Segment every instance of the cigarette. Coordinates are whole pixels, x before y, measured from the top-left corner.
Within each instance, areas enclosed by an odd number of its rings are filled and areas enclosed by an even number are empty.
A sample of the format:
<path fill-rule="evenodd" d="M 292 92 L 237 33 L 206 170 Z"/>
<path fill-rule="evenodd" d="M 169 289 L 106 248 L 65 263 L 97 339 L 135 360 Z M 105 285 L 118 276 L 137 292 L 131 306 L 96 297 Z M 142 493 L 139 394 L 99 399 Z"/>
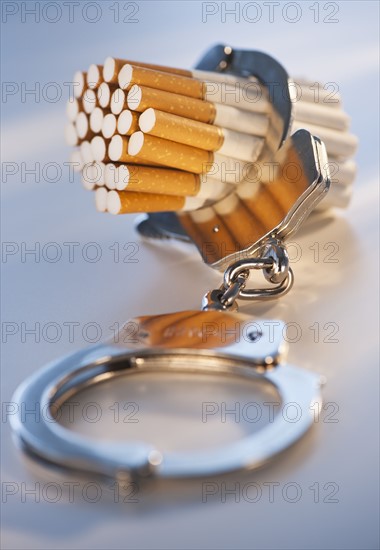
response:
<path fill-rule="evenodd" d="M 190 72 L 185 76 L 127 64 L 120 69 L 118 80 L 120 88 L 127 91 L 134 84 L 179 94 L 190 97 L 237 107 L 259 114 L 266 115 L 271 112 L 271 106 L 264 87 L 255 78 L 245 79 L 221 73 L 208 73 L 200 71 Z M 306 92 L 311 91 L 306 88 L 305 95 L 310 101 L 301 100 L 297 101 L 297 113 L 294 117 L 300 120 L 340 130 L 347 129 L 349 118 L 340 109 L 333 113 L 328 106 L 322 106 L 322 112 L 318 112 L 315 107 L 321 106 Z M 301 93 L 301 98 L 305 86 L 298 85 L 297 93 Z M 314 105 L 310 100 L 314 100 Z"/>
<path fill-rule="evenodd" d="M 105 170 L 106 166 L 103 162 L 99 162 L 95 161 L 90 164 L 87 164 L 83 170 L 83 172 L 86 172 L 86 179 L 93 184 L 93 188 L 98 187 L 105 187 Z"/>
<path fill-rule="evenodd" d="M 132 156 L 137 156 L 146 161 L 152 161 L 166 166 L 199 174 L 206 170 L 213 160 L 213 153 L 201 149 L 151 136 L 142 132 L 136 132 L 129 138 L 128 149 L 128 154 Z"/>
<path fill-rule="evenodd" d="M 103 108 L 104 109 L 108 107 L 109 107 L 112 93 L 116 90 L 116 86 L 106 83 L 107 82 L 102 82 L 99 87 L 97 91 L 97 98 L 99 106 Z"/>
<path fill-rule="evenodd" d="M 127 95 L 124 91 L 119 88 L 117 88 L 113 93 L 111 97 L 110 106 L 111 112 L 116 115 L 119 115 L 122 111 L 128 107 L 127 102 Z"/>
<path fill-rule="evenodd" d="M 317 210 L 324 210 L 337 207 L 340 208 L 345 208 L 349 205 L 352 195 L 352 186 L 340 186 L 332 185 L 329 191 L 324 199 L 317 206 Z"/>
<path fill-rule="evenodd" d="M 132 156 L 128 154 L 128 150 L 129 138 L 125 136 L 121 136 L 117 134 L 111 138 L 108 149 L 108 155 L 110 160 L 114 162 L 121 162 L 131 164 L 137 164 L 157 166 L 159 163 L 148 161 L 148 162 L 141 158 L 137 156 Z"/>
<path fill-rule="evenodd" d="M 218 215 L 213 207 L 207 207 L 194 211 L 187 215 L 181 214 L 181 220 L 183 223 L 188 215 L 196 228 L 196 233 L 189 233 L 194 240 L 207 262 L 212 263 L 218 260 L 226 255 L 235 253 L 240 249 L 240 245 L 236 241 L 226 225 L 222 217 Z M 191 224 L 184 223 L 191 232 Z"/>
<path fill-rule="evenodd" d="M 145 63 L 108 57 L 104 62 L 103 71 L 104 82 L 118 84 L 118 76 L 120 71 L 125 64 L 129 64 L 137 66 L 144 67 L 157 70 L 175 74 L 178 74 L 186 76 L 191 76 L 191 72 L 186 70 L 173 68 L 164 66 Z"/>
<path fill-rule="evenodd" d="M 82 171 L 84 165 L 82 157 L 79 149 L 75 149 L 71 154 L 70 157 L 70 164 L 72 164 L 74 172 L 81 172 L 81 169 Z"/>
<path fill-rule="evenodd" d="M 128 89 L 133 85 L 145 86 L 182 95 L 215 103 L 223 103 L 228 105 L 239 106 L 243 104 L 247 110 L 259 113 L 270 113 L 270 104 L 260 84 L 248 80 L 240 81 L 234 80 L 233 82 L 217 81 L 208 75 L 208 80 L 194 78 L 192 73 L 187 76 L 179 75 L 126 64 L 122 68 L 119 73 L 118 81 L 121 89 Z"/>
<path fill-rule="evenodd" d="M 105 186 L 110 190 L 112 190 L 116 189 L 116 185 L 118 173 L 117 172 L 117 167 L 115 164 L 111 163 L 107 163 L 105 166 L 104 177 L 105 182 Z"/>
<path fill-rule="evenodd" d="M 116 183 L 116 189 L 119 190 L 137 191 L 149 193 L 188 196 L 194 196 L 198 194 L 201 186 L 200 179 L 197 175 L 187 172 L 157 167 L 134 165 L 120 165 L 117 170 Z"/>
<path fill-rule="evenodd" d="M 100 107 L 96 107 L 93 111 L 90 116 L 89 123 L 91 131 L 95 134 L 101 133 L 102 129 L 103 122 L 104 116 L 104 112 Z"/>
<path fill-rule="evenodd" d="M 66 106 L 66 113 L 70 121 L 71 122 L 75 122 L 76 118 L 77 117 L 79 113 L 83 108 L 81 99 L 74 98 L 70 98 L 67 103 Z"/>
<path fill-rule="evenodd" d="M 82 101 L 83 109 L 87 114 L 91 114 L 91 113 L 95 108 L 97 105 L 97 97 L 95 91 L 90 89 L 86 89 L 82 97 Z"/>
<path fill-rule="evenodd" d="M 293 78 L 289 86 L 292 87 L 294 82 L 296 88 L 297 98 L 300 101 L 304 101 L 308 103 L 321 104 L 326 107 L 331 108 L 339 108 L 341 105 L 341 96 L 327 84 L 323 85 L 322 83 L 308 81 L 301 78 Z"/>
<path fill-rule="evenodd" d="M 358 140 L 356 136 L 347 132 L 340 132 L 336 130 L 308 124 L 307 129 L 311 134 L 320 138 L 325 144 L 328 156 L 347 158 L 354 155 L 356 151 L 358 143 Z M 292 133 L 305 127 L 297 121 L 292 124 Z"/>
<path fill-rule="evenodd" d="M 89 163 L 92 163 L 95 159 L 94 160 L 91 144 L 89 141 L 85 140 L 80 145 L 80 152 L 82 159 L 83 163 L 83 167 Z"/>
<path fill-rule="evenodd" d="M 96 135 L 98 136 L 93 137 L 91 141 L 91 147 L 92 151 L 93 159 L 99 162 L 106 162 L 109 160 L 108 153 L 109 140 L 105 140 L 102 136 Z"/>
<path fill-rule="evenodd" d="M 141 87 L 135 84 L 129 91 L 127 97 L 127 104 L 128 108 L 134 111 L 142 112 L 151 107 L 163 111 L 208 123 L 214 122 L 216 112 L 214 104 L 201 100 L 187 97 L 147 87 Z"/>
<path fill-rule="evenodd" d="M 112 214 L 123 214 L 144 212 L 177 211 L 183 209 L 186 202 L 186 198 L 178 196 L 168 195 L 161 195 L 155 194 L 124 191 L 109 191 L 107 197 L 107 210 Z"/>
<path fill-rule="evenodd" d="M 229 184 L 236 184 L 245 179 L 250 172 L 254 163 L 243 161 L 225 156 L 218 153 L 214 153 L 213 162 L 207 167 L 204 174 L 202 174 L 202 181 L 205 181 L 209 178 L 213 178 Z"/>
<path fill-rule="evenodd" d="M 117 124 L 117 130 L 120 135 L 125 135 L 129 136 L 130 135 L 139 129 L 139 114 L 131 111 L 127 109 L 127 110 L 122 111 L 118 117 Z"/>
<path fill-rule="evenodd" d="M 122 164 L 117 167 L 110 186 L 107 181 L 106 176 L 106 185 L 111 189 L 132 191 L 148 193 L 174 195 L 186 197 L 196 197 L 198 200 L 197 205 L 202 206 L 211 200 L 214 201 L 218 200 L 231 191 L 231 186 L 220 181 L 210 179 L 206 182 L 201 182 L 200 177 L 195 174 L 178 170 L 173 170 L 157 167 L 134 165 L 129 166 Z"/>
<path fill-rule="evenodd" d="M 237 196 L 240 198 L 246 207 L 256 218 L 263 228 L 263 235 L 278 225 L 292 206 L 293 206 L 298 195 L 293 196 L 285 193 L 284 186 L 280 191 L 280 197 L 281 203 L 277 200 L 278 195 L 273 196 L 269 191 L 271 191 L 272 185 L 259 184 L 253 185 L 252 182 L 247 181 L 240 184 L 236 189 Z"/>
<path fill-rule="evenodd" d="M 104 185 L 104 182 L 102 178 L 98 168 L 95 163 L 88 163 L 83 167 L 82 174 L 82 184 L 86 190 L 94 190 L 96 187 Z"/>
<path fill-rule="evenodd" d="M 220 154 L 249 162 L 257 159 L 264 145 L 264 139 L 253 136 L 207 124 L 150 108 L 143 112 L 139 119 L 139 125 L 141 130 L 145 133 L 158 137 L 210 151 L 219 151 Z"/>
<path fill-rule="evenodd" d="M 68 146 L 74 146 L 78 145 L 79 141 L 77 132 L 76 128 L 74 124 L 70 122 L 66 124 L 65 129 L 65 140 Z"/>
<path fill-rule="evenodd" d="M 356 164 L 353 160 L 349 160 L 342 162 L 332 156 L 329 160 L 328 165 L 330 171 L 331 181 L 331 187 L 329 193 L 333 187 L 338 186 L 350 186 L 354 181 L 356 176 L 357 168 Z"/>
<path fill-rule="evenodd" d="M 255 217 L 253 213 L 248 210 L 237 194 L 231 194 L 226 197 L 214 205 L 215 210 L 223 220 L 229 230 L 239 245 L 240 249 L 245 248 L 263 237 L 267 231 L 259 220 Z"/>
<path fill-rule="evenodd" d="M 99 65 L 92 64 L 89 68 L 87 74 L 87 86 L 91 89 L 95 89 L 99 87 L 99 86 L 103 81 L 103 67 Z"/>
<path fill-rule="evenodd" d="M 208 204 L 219 200 L 223 198 L 227 195 L 231 193 L 231 188 L 232 186 L 216 179 L 214 180 L 210 178 L 208 181 L 202 182 L 200 179 L 200 187 L 198 192 L 196 195 L 197 198 L 203 200 L 203 204 Z"/>
<path fill-rule="evenodd" d="M 116 132 L 117 128 L 117 119 L 115 115 L 111 113 L 104 115 L 102 126 L 102 133 L 103 137 L 108 139 L 112 137 Z"/>
<path fill-rule="evenodd" d="M 107 210 L 107 197 L 108 193 L 105 187 L 100 187 L 96 189 L 95 194 L 95 202 L 96 210 L 99 212 L 106 212 Z"/>
<path fill-rule="evenodd" d="M 86 84 L 86 76 L 87 76 L 85 72 L 78 71 L 74 74 L 73 81 L 73 89 L 74 97 L 78 99 L 82 97 Z"/>
<path fill-rule="evenodd" d="M 191 78 L 166 72 L 153 70 L 148 68 L 136 66 L 129 64 L 125 64 L 120 71 L 118 77 L 119 87 L 124 90 L 128 89 L 133 85 L 147 86 L 151 88 L 162 90 L 198 99 L 203 99 L 205 94 L 206 88 L 205 84 L 198 80 Z"/>
<path fill-rule="evenodd" d="M 248 85 L 255 85 L 254 92 L 263 97 L 266 96 L 261 84 L 255 77 L 250 76 L 249 78 L 239 77 L 221 72 L 220 73 L 200 70 L 187 70 L 159 65 L 145 63 L 108 57 L 105 62 L 103 68 L 103 78 L 106 83 L 118 84 L 118 76 L 124 65 L 128 64 L 137 67 L 144 67 L 149 69 L 196 79 L 203 81 L 216 82 L 221 82 L 232 85 L 238 84 L 246 90 Z M 341 101 L 340 95 L 333 91 L 333 97 L 330 89 L 320 83 L 311 82 L 297 78 L 290 82 L 290 88 L 296 86 L 297 100 L 309 103 L 319 103 L 329 108 L 340 107 Z M 80 91 L 77 97 L 81 95 Z"/>
<path fill-rule="evenodd" d="M 93 133 L 90 128 L 89 123 L 89 119 L 87 114 L 83 112 L 80 112 L 77 117 L 75 124 L 76 131 L 78 136 L 79 140 L 89 140 L 93 137 Z"/>
<path fill-rule="evenodd" d="M 178 95 L 172 93 L 151 88 L 134 85 L 128 93 L 127 100 L 128 108 L 132 110 L 142 112 L 150 108 L 155 109 L 201 122 L 211 124 L 245 133 L 256 135 L 256 126 L 259 133 L 265 133 L 268 124 L 264 117 L 258 117 L 257 114 L 236 107 L 220 104 L 215 104 L 210 102 Z"/>
<path fill-rule="evenodd" d="M 340 131 L 347 131 L 350 124 L 350 117 L 341 109 L 332 109 L 320 103 L 307 103 L 304 101 L 300 101 L 293 103 L 293 115 L 297 123 L 304 122 L 317 126 L 320 126 Z"/>

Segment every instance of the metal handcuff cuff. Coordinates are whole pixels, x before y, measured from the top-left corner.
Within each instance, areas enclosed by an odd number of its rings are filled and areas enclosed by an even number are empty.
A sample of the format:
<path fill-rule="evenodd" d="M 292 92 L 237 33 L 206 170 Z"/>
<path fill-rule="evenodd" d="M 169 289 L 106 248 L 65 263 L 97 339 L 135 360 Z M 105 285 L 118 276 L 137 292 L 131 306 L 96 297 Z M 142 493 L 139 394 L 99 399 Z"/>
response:
<path fill-rule="evenodd" d="M 12 418 L 12 427 L 27 454 L 42 462 L 74 471 L 115 478 L 122 474 L 137 478 L 148 477 L 175 478 L 216 475 L 240 469 L 253 469 L 262 465 L 298 440 L 313 424 L 312 403 L 321 403 L 319 376 L 285 363 L 285 347 L 282 334 L 283 324 L 277 322 L 275 331 L 270 334 L 267 322 L 255 320 L 252 334 L 252 316 L 237 312 L 236 299 L 251 300 L 272 299 L 289 291 L 294 281 L 285 244 L 328 191 L 330 182 L 325 144 L 305 130 L 299 130 L 290 136 L 292 115 L 287 72 L 271 57 L 260 52 L 232 50 L 221 45 L 211 49 L 197 67 L 209 71 L 222 71 L 239 76 L 255 76 L 265 88 L 270 82 L 280 83 L 271 92 L 270 129 L 264 150 L 259 160 L 264 167 L 266 160 L 276 158 L 281 166 L 288 161 L 298 163 L 301 170 L 300 186 L 285 216 L 281 219 L 273 217 L 272 226 L 265 227 L 265 234 L 242 249 L 228 253 L 219 246 L 222 238 L 217 225 L 211 226 L 206 241 L 186 218 L 186 214 L 159 213 L 146 216 L 136 227 L 141 235 L 155 237 L 174 237 L 193 241 L 199 249 L 205 262 L 224 273 L 222 286 L 207 293 L 203 299 L 202 310 L 187 311 L 134 318 L 138 328 L 135 342 L 122 344 L 124 338 L 94 346 L 54 362 L 26 380 L 15 393 L 14 402 L 56 411 L 70 397 L 79 391 L 113 377 L 129 375 L 140 372 L 189 372 L 227 375 L 268 382 L 277 391 L 283 403 L 297 403 L 301 413 L 298 422 L 288 423 L 280 413 L 274 421 L 255 433 L 223 447 L 193 452 L 164 452 L 145 442 L 95 442 L 73 432 L 43 415 L 38 421 L 30 415 L 23 419 L 20 412 Z M 270 285 L 262 289 L 247 289 L 250 272 L 260 269 Z M 277 183 L 286 195 L 289 184 L 280 178 Z M 205 331 L 211 325 L 213 330 Z"/>

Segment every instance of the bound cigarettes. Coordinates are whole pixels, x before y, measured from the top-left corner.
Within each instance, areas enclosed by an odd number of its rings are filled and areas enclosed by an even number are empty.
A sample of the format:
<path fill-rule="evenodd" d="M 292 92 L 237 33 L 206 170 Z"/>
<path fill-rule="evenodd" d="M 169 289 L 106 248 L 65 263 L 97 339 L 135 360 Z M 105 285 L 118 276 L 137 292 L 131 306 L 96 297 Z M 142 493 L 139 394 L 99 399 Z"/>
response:
<path fill-rule="evenodd" d="M 236 82 L 215 81 L 211 76 L 210 81 L 206 80 L 198 80 L 196 78 L 159 71 L 127 64 L 120 70 L 118 80 L 121 89 L 128 89 L 133 85 L 146 86 L 157 89 L 198 99 L 235 106 L 239 106 L 244 103 L 246 110 L 252 111 L 258 113 L 270 113 L 270 104 L 261 86 L 256 82 L 252 82 L 248 80 Z"/>
<path fill-rule="evenodd" d="M 198 245 L 206 242 L 212 249 L 203 254 L 217 260 L 252 244 L 275 227 L 298 201 L 308 185 L 308 179 L 302 172 L 302 160 L 296 152 L 282 147 L 282 158 L 277 152 L 278 168 L 271 172 L 262 162 L 276 152 L 280 133 L 274 118 L 267 88 L 255 78 L 195 70 L 191 71 L 107 57 L 103 65 L 91 65 L 87 72 L 77 72 L 74 77 L 74 98 L 68 102 L 66 109 L 69 122 L 65 129 L 65 137 L 68 145 L 79 146 L 73 155 L 85 188 L 94 191 L 97 211 L 115 213 L 177 211 L 188 233 Z M 356 167 L 349 158 L 356 151 L 357 139 L 348 132 L 350 120 L 341 108 L 340 98 L 334 95 L 335 102 L 330 101 L 332 91 L 299 80 L 289 83 L 289 94 L 294 98 L 292 132 L 304 127 L 325 142 L 330 161 L 332 185 L 329 195 L 330 201 L 324 200 L 322 206 L 345 206 L 348 202 Z M 301 170 L 301 177 L 293 178 L 293 171 L 282 162 L 293 164 Z M 253 177 L 258 165 L 261 169 L 259 177 Z"/>
<path fill-rule="evenodd" d="M 137 157 L 143 160 L 145 164 L 156 164 L 168 167 L 204 175 L 201 180 L 205 181 L 208 179 L 206 175 L 208 173 L 213 179 L 217 179 L 226 183 L 235 183 L 241 179 L 241 175 L 245 173 L 245 165 L 252 165 L 239 160 L 227 157 L 218 153 L 214 153 L 160 138 L 148 135 L 141 132 L 136 132 L 130 137 L 128 142 L 125 137 L 122 145 L 119 140 L 120 136 L 114 136 L 115 146 L 112 151 L 112 160 L 123 162 L 128 162 L 125 152 L 125 147 L 128 145 L 127 155 L 131 158 Z"/>
<path fill-rule="evenodd" d="M 151 108 L 170 113 L 201 122 L 215 125 L 248 134 L 257 135 L 256 132 L 265 135 L 268 127 L 268 122 L 264 121 L 263 117 L 251 112 L 232 106 L 221 104 L 215 104 L 210 102 L 178 95 L 168 92 L 151 88 L 134 85 L 128 93 L 126 102 L 129 109 L 141 112 Z M 123 108 L 125 102 L 122 95 L 118 94 L 117 99 L 118 105 L 115 109 Z"/>
<path fill-rule="evenodd" d="M 139 122 L 140 129 L 145 133 L 158 137 L 210 151 L 219 151 L 220 154 L 246 161 L 251 162 L 257 159 L 264 145 L 264 139 L 212 125 L 196 121 L 150 108 L 140 115 Z"/>

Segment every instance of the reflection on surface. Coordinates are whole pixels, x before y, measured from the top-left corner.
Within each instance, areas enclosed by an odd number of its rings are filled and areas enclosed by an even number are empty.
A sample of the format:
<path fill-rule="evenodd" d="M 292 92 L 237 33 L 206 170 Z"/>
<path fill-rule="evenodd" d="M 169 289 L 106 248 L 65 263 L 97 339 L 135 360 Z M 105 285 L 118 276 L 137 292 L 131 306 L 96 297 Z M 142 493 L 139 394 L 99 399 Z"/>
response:
<path fill-rule="evenodd" d="M 124 376 L 100 383 L 78 393 L 61 407 L 60 424 L 86 437 L 97 438 L 104 440 L 143 441 L 151 443 L 157 448 L 163 451 L 205 450 L 234 442 L 263 428 L 272 421 L 280 399 L 273 385 L 263 380 L 247 380 L 221 375 L 215 375 L 187 373 L 154 373 L 150 372 Z"/>

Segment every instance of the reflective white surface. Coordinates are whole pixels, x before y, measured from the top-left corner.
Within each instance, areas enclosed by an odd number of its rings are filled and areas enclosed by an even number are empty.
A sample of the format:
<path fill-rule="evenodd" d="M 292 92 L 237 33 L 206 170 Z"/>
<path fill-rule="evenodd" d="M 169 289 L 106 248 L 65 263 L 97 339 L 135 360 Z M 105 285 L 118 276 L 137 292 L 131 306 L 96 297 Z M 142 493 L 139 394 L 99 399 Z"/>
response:
<path fill-rule="evenodd" d="M 242 305 L 241 310 L 258 317 L 280 318 L 289 324 L 290 351 L 289 362 L 326 376 L 323 400 L 330 405 L 312 431 L 297 445 L 270 466 L 256 473 L 210 480 L 210 486 L 202 488 L 202 482 L 159 484 L 142 488 L 124 504 L 111 488 L 97 503 L 83 497 L 82 488 L 73 488 L 74 501 L 64 492 L 54 503 L 54 486 L 48 494 L 48 480 L 66 489 L 54 472 L 46 478 L 27 463 L 12 441 L 8 422 L 2 423 L 2 547 L 7 548 L 153 548 L 197 548 L 338 549 L 378 548 L 378 367 L 377 276 L 375 256 L 378 250 L 377 229 L 378 141 L 377 32 L 378 5 L 374 2 L 339 2 L 338 23 L 322 22 L 331 9 L 321 2 L 320 23 L 313 23 L 312 2 L 303 2 L 301 19 L 292 25 L 279 16 L 270 24 L 264 8 L 260 21 L 253 23 L 227 15 L 224 24 L 219 13 L 202 23 L 202 2 L 139 3 L 139 23 L 113 23 L 112 3 L 102 2 L 102 19 L 96 24 L 86 23 L 80 15 L 70 24 L 66 10 L 57 24 L 33 23 L 30 15 L 23 24 L 17 14 L 3 24 L 3 80 L 32 88 L 34 83 L 69 82 L 74 70 L 112 55 L 190 67 L 211 43 L 225 42 L 241 48 L 259 48 L 277 57 L 292 74 L 339 83 L 346 110 L 352 116 L 354 132 L 360 136 L 359 171 L 352 203 L 348 211 L 309 220 L 290 253 L 302 250 L 302 257 L 293 263 L 296 281 L 290 294 L 277 303 L 254 306 Z M 133 217 L 112 217 L 95 213 L 91 195 L 82 189 L 78 179 L 71 184 L 63 165 L 69 154 L 63 143 L 64 101 L 49 103 L 16 93 L 3 104 L 3 161 L 17 163 L 18 175 L 3 180 L 2 237 L 17 253 L 2 257 L 2 315 L 3 341 L 1 390 L 3 402 L 9 402 L 17 384 L 49 360 L 83 347 L 101 331 L 103 337 L 111 336 L 116 326 L 131 317 L 197 307 L 204 292 L 219 283 L 219 275 L 200 263 L 197 252 L 188 246 L 153 245 L 138 240 L 133 230 Z M 31 169 L 35 163 L 56 162 L 63 173 L 58 183 L 35 182 L 33 176 L 22 177 L 21 170 Z M 40 242 L 40 262 L 30 255 L 21 256 L 22 242 L 29 248 Z M 95 248 L 87 245 L 95 241 L 100 260 L 91 264 Z M 22 333 L 36 325 L 40 338 Z M 58 248 L 63 257 L 55 263 L 48 262 Z M 68 243 L 73 243 L 74 261 L 70 261 Z M 25 492 L 36 487 L 40 499 Z M 246 393 L 238 391 L 239 398 L 244 404 Z M 120 259 L 115 261 L 115 251 L 120 248 Z M 74 340 L 70 339 L 69 324 L 74 331 Z M 46 243 L 58 243 L 47 250 Z M 124 250 L 125 243 L 137 243 Z M 236 493 L 224 495 L 227 488 Z"/>

